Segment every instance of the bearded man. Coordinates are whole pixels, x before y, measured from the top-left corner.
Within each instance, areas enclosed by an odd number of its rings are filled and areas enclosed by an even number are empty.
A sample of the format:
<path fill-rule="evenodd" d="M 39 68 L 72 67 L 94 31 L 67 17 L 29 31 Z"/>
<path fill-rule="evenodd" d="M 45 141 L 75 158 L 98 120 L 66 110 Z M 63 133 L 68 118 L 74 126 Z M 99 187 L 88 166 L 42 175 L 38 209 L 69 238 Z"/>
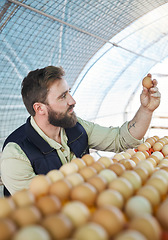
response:
<path fill-rule="evenodd" d="M 37 174 L 46 174 L 51 170 L 58 169 L 64 164 L 71 161 L 74 158 L 80 158 L 84 155 L 89 153 L 89 149 L 94 149 L 102 151 L 120 152 L 130 148 L 134 148 L 140 144 L 150 124 L 153 112 L 160 105 L 160 94 L 157 87 L 157 81 L 153 79 L 153 86 L 149 89 L 144 87 L 140 96 L 141 102 L 140 107 L 131 121 L 125 123 L 120 127 L 105 127 L 82 119 L 76 116 L 74 109 L 76 103 L 72 96 L 67 82 L 64 78 L 65 74 L 61 67 L 50 66 L 32 71 L 23 79 L 21 90 L 23 101 L 30 115 L 27 120 L 27 122 L 10 134 L 4 143 L 1 161 L 1 177 L 5 188 L 4 195 L 6 196 L 29 187 L 30 182 Z"/>

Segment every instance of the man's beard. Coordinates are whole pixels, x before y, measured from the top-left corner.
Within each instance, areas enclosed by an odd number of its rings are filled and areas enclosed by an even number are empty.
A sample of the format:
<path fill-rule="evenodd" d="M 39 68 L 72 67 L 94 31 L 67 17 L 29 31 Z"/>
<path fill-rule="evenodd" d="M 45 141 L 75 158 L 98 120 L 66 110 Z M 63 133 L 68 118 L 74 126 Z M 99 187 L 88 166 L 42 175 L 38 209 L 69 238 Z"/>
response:
<path fill-rule="evenodd" d="M 74 127 L 77 122 L 77 118 L 75 113 L 74 112 L 69 115 L 68 114 L 69 110 L 70 110 L 75 106 L 73 105 L 71 106 L 70 106 L 68 110 L 64 113 L 59 113 L 53 110 L 52 110 L 50 106 L 48 106 L 48 120 L 50 124 L 57 127 L 68 128 Z"/>

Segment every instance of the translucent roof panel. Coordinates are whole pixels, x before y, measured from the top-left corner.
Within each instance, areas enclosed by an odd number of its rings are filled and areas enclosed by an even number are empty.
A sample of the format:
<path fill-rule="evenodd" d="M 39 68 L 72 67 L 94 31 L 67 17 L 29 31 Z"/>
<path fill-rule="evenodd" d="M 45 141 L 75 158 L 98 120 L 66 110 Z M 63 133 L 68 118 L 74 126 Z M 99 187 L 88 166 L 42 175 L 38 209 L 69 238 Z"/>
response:
<path fill-rule="evenodd" d="M 76 108 L 77 113 L 84 118 L 109 126 L 111 124 L 120 124 L 127 120 L 125 112 L 126 107 L 138 88 L 143 78 L 153 66 L 162 61 L 168 54 L 168 47 L 167 43 L 168 39 L 168 23 L 168 3 L 146 14 L 131 24 L 115 36 L 110 40 L 111 44 L 107 43 L 92 59 L 85 68 L 74 86 L 74 97 L 78 100 Z M 134 109 L 138 109 L 140 102 L 139 103 Z"/>
<path fill-rule="evenodd" d="M 80 116 L 90 120 L 99 121 L 106 116 L 106 121 L 103 120 L 103 124 L 107 124 L 111 117 L 118 116 L 123 112 L 131 95 L 137 87 L 140 81 L 150 68 L 163 59 L 168 55 L 167 38 L 167 33 L 168 29 L 167 24 L 167 0 L 130 0 L 109 0 L 105 1 L 101 0 L 56 0 L 52 1 L 44 0 L 0 0 L 0 102 L 0 144 L 1 146 L 7 135 L 17 127 L 24 123 L 28 115 L 22 102 L 20 91 L 21 82 L 28 73 L 30 71 L 50 65 L 61 66 L 65 69 L 67 80 L 77 101 L 76 111 Z M 118 97 L 122 94 L 122 99 Z"/>

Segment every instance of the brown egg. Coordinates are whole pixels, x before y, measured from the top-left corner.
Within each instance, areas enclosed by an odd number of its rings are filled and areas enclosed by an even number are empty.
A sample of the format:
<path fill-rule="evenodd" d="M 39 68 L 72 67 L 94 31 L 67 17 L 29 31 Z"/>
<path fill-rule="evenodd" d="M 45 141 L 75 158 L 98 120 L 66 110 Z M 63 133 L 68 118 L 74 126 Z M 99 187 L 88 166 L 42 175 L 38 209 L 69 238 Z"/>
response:
<path fill-rule="evenodd" d="M 51 238 L 47 230 L 43 227 L 39 225 L 29 225 L 31 226 L 26 226 L 22 228 L 19 229 L 12 239 L 13 240 L 31 240 L 29 239 L 34 240 L 32 239 L 37 240 L 51 240 Z"/>
<path fill-rule="evenodd" d="M 109 166 L 109 169 L 116 173 L 118 177 L 119 176 L 126 170 L 126 169 L 124 165 L 118 162 L 116 163 L 114 163 Z"/>
<path fill-rule="evenodd" d="M 126 159 L 130 159 L 131 158 L 131 154 L 128 152 L 122 152 L 122 156 Z"/>
<path fill-rule="evenodd" d="M 161 167 L 159 166 L 165 165 L 163 166 L 168 166 L 168 159 L 164 158 L 160 161 L 160 162 L 158 166 Z"/>
<path fill-rule="evenodd" d="M 103 176 L 105 178 L 108 183 L 112 181 L 113 179 L 117 178 L 117 176 L 115 172 L 110 169 L 104 169 L 100 171 L 98 175 Z"/>
<path fill-rule="evenodd" d="M 147 159 L 150 155 L 148 151 L 146 150 L 145 151 L 141 151 L 145 154 L 145 156 Z"/>
<path fill-rule="evenodd" d="M 166 199 L 162 202 L 158 208 L 156 213 L 156 217 L 159 222 L 163 228 L 164 229 L 168 231 L 168 198 Z"/>
<path fill-rule="evenodd" d="M 61 240 L 70 237 L 72 233 L 74 226 L 71 220 L 63 213 L 58 213 L 56 214 L 52 214 L 47 216 L 41 221 L 41 225 L 48 231 L 52 238 L 52 239 L 57 240 Z"/>
<path fill-rule="evenodd" d="M 137 191 L 142 185 L 142 181 L 139 175 L 133 170 L 128 170 L 124 172 L 121 176 L 125 178 L 132 184 L 134 191 Z"/>
<path fill-rule="evenodd" d="M 118 236 L 115 236 L 114 240 L 147 240 L 147 238 L 142 234 L 138 231 L 129 229 L 127 229 L 122 231 L 118 234 L 116 235 Z"/>
<path fill-rule="evenodd" d="M 113 156 L 112 160 L 116 160 L 115 159 L 118 161 L 122 159 L 126 159 L 125 158 L 122 154 L 123 153 L 117 153 Z"/>
<path fill-rule="evenodd" d="M 144 77 L 142 81 L 142 85 L 148 89 L 152 87 L 153 85 L 152 79 L 150 77 L 146 76 L 147 77 Z"/>
<path fill-rule="evenodd" d="M 126 152 L 127 152 L 132 156 L 135 154 L 135 150 L 133 149 L 127 149 Z"/>
<path fill-rule="evenodd" d="M 159 205 L 161 201 L 160 194 L 155 187 L 154 187 L 150 185 L 146 185 L 142 187 L 138 190 L 137 195 L 145 197 L 151 204 L 153 208 L 154 208 Z"/>
<path fill-rule="evenodd" d="M 168 143 L 168 139 L 167 136 L 163 136 L 165 137 L 162 137 L 158 140 L 162 140 L 166 143 L 164 144 Z"/>
<path fill-rule="evenodd" d="M 45 175 L 48 176 L 50 178 L 51 182 L 55 182 L 56 181 L 64 178 L 64 175 L 61 171 L 57 169 L 54 169 L 50 171 Z"/>
<path fill-rule="evenodd" d="M 17 227 L 14 222 L 10 219 L 6 218 L 2 218 L 4 219 L 0 219 L 0 240 L 7 240 L 12 239 L 12 236 L 16 233 L 17 229 Z"/>
<path fill-rule="evenodd" d="M 95 162 L 92 164 L 90 166 L 96 169 L 96 170 L 98 174 L 101 170 L 105 169 L 105 165 L 101 162 L 95 161 L 97 162 Z"/>
<path fill-rule="evenodd" d="M 124 209 L 125 212 L 127 217 L 130 219 L 132 219 L 136 217 L 137 216 L 148 214 L 152 214 L 153 212 L 152 206 L 148 199 L 144 197 L 139 195 L 135 195 L 135 196 L 130 197 L 126 203 Z"/>
<path fill-rule="evenodd" d="M 66 176 L 73 173 L 78 172 L 79 169 L 77 164 L 73 162 L 68 162 L 70 163 L 67 163 L 61 166 L 59 170 L 65 175 L 63 176 Z"/>
<path fill-rule="evenodd" d="M 133 157 L 135 156 L 131 157 L 131 160 L 135 162 L 136 165 L 142 160 L 138 157 Z"/>
<path fill-rule="evenodd" d="M 167 144 L 166 143 L 164 140 L 160 139 L 159 139 L 158 143 L 159 142 L 163 144 L 163 147 Z M 162 151 L 163 148 L 160 150 Z M 164 152 L 162 152 L 162 153 L 163 153 Z"/>
<path fill-rule="evenodd" d="M 151 149 L 151 144 L 150 143 L 146 141 L 145 143 L 148 147 L 147 151 L 148 150 L 149 150 L 150 147 Z"/>
<path fill-rule="evenodd" d="M 158 163 L 160 163 L 160 161 L 157 156 L 153 155 L 149 155 L 151 156 L 147 158 L 148 161 L 149 158 L 155 160 L 157 166 Z"/>
<path fill-rule="evenodd" d="M 141 144 L 138 146 L 138 151 L 144 151 L 149 150 L 150 147 L 151 149 L 151 146 L 149 142 L 145 142 Z"/>
<path fill-rule="evenodd" d="M 113 158 L 112 161 L 113 159 L 113 163 L 117 163 L 118 161 L 118 160 Z"/>
<path fill-rule="evenodd" d="M 10 217 L 19 227 L 23 227 L 32 224 L 38 224 L 42 217 L 40 210 L 35 206 L 33 205 L 29 206 L 28 206 L 15 209 L 12 213 Z"/>
<path fill-rule="evenodd" d="M 140 177 L 142 181 L 142 184 L 144 184 L 148 178 L 149 176 L 149 174 L 146 168 L 138 166 L 133 170 L 140 176 Z"/>
<path fill-rule="evenodd" d="M 70 219 L 75 227 L 76 228 L 86 223 L 89 219 L 91 215 L 91 214 L 88 207 L 83 203 L 79 201 L 71 201 L 67 203 L 63 206 L 63 207 L 61 211 L 62 212 Z"/>
<path fill-rule="evenodd" d="M 72 186 L 73 187 L 78 185 L 84 182 L 84 179 L 81 174 L 77 173 L 73 173 L 71 174 L 66 176 L 65 179 L 67 179 L 70 183 Z"/>
<path fill-rule="evenodd" d="M 143 151 L 138 151 L 132 156 L 137 157 L 141 160 L 145 160 L 146 158 L 146 156 Z"/>
<path fill-rule="evenodd" d="M 160 169 L 162 169 L 168 172 L 168 166 L 163 164 L 163 165 L 160 166 Z"/>
<path fill-rule="evenodd" d="M 87 180 L 87 182 L 94 186 L 99 194 L 101 192 L 107 187 L 107 181 L 104 177 L 99 175 L 96 175 L 92 177 Z"/>
<path fill-rule="evenodd" d="M 165 178 L 167 181 L 168 184 L 168 172 L 163 169 L 159 169 L 153 173 L 151 177 L 157 176 L 161 176 Z"/>
<path fill-rule="evenodd" d="M 152 177 L 151 177 L 147 180 L 146 185 L 151 185 L 157 189 L 160 194 L 161 197 L 163 197 L 166 193 L 167 195 L 168 187 L 167 181 L 164 177 L 160 176 L 154 176 Z"/>
<path fill-rule="evenodd" d="M 54 195 L 46 195 L 41 197 L 36 201 L 36 205 L 41 212 L 44 216 L 55 213 L 61 210 L 61 205 L 62 207 L 60 199 Z"/>
<path fill-rule="evenodd" d="M 108 189 L 104 190 L 100 193 L 99 194 L 97 197 L 96 202 L 97 207 L 101 207 L 107 205 L 116 206 L 117 208 L 122 209 L 124 205 L 124 199 L 121 193 L 113 189 Z"/>
<path fill-rule="evenodd" d="M 51 181 L 49 177 L 45 175 L 38 175 L 34 177 L 31 181 L 29 187 L 30 192 L 32 192 L 36 198 L 44 195 L 48 194 L 49 188 L 50 184 L 51 186 Z"/>
<path fill-rule="evenodd" d="M 155 135 L 156 136 L 151 137 L 155 139 L 155 141 L 158 141 L 159 140 L 159 136 Z"/>
<path fill-rule="evenodd" d="M 96 169 L 91 166 L 87 166 L 79 170 L 79 174 L 83 177 L 85 181 L 91 177 L 97 174 L 97 173 Z"/>
<path fill-rule="evenodd" d="M 138 231 L 144 235 L 148 240 L 160 240 L 161 238 L 161 228 L 159 223 L 154 216 L 153 216 L 149 214 L 145 214 L 145 215 L 142 216 L 142 215 L 135 218 L 131 220 L 131 222 L 129 224 L 129 229 L 132 229 Z"/>
<path fill-rule="evenodd" d="M 123 229 L 126 222 L 123 212 L 118 208 L 114 206 L 111 206 L 107 205 L 109 206 L 104 206 L 100 208 L 96 209 L 91 218 L 91 221 L 101 225 L 107 232 L 110 237 L 114 236 L 115 235 L 121 231 Z"/>
<path fill-rule="evenodd" d="M 145 161 L 141 161 L 136 165 L 139 167 L 143 167 L 148 171 L 149 175 L 150 176 L 154 171 L 154 167 L 152 163 L 150 161 L 146 160 Z"/>
<path fill-rule="evenodd" d="M 168 144 L 167 144 L 163 146 L 162 151 L 162 152 L 164 155 L 165 157 L 168 153 Z"/>
<path fill-rule="evenodd" d="M 94 157 L 89 154 L 85 154 L 87 155 L 82 156 L 82 158 L 86 164 L 88 166 L 94 163 L 95 161 Z"/>
<path fill-rule="evenodd" d="M 0 219 L 3 218 L 5 218 L 9 216 L 16 207 L 16 206 L 12 198 L 10 196 L 9 198 L 5 197 L 6 198 L 0 198 Z"/>
<path fill-rule="evenodd" d="M 109 183 L 108 187 L 109 189 L 113 189 L 121 193 L 125 201 L 129 199 L 133 194 L 134 190 L 132 184 L 127 179 L 122 177 L 119 177 L 115 179 Z"/>
<path fill-rule="evenodd" d="M 162 139 L 164 140 L 167 145 L 168 142 L 168 136 L 164 136 Z"/>
<path fill-rule="evenodd" d="M 154 172 L 153 171 L 152 176 L 155 171 L 156 173 L 160 168 L 157 166 L 154 168 Z"/>
<path fill-rule="evenodd" d="M 85 182 L 73 188 L 72 189 L 70 193 L 70 196 L 71 200 L 75 200 L 80 201 L 87 205 L 87 206 L 92 207 L 94 204 L 96 200 L 97 195 L 97 191 L 95 187 L 89 183 Z"/>
<path fill-rule="evenodd" d="M 75 158 L 71 160 L 72 163 L 76 163 L 78 167 L 79 170 L 83 168 L 84 167 L 86 167 L 86 164 L 84 160 L 80 158 Z"/>
<path fill-rule="evenodd" d="M 152 153 L 151 156 L 153 156 L 153 155 L 157 157 L 160 162 L 164 157 L 163 155 L 160 151 L 156 151 Z"/>
<path fill-rule="evenodd" d="M 96 223 L 92 222 L 88 222 L 86 223 L 75 230 L 74 235 L 73 233 L 74 240 L 109 240 L 108 234 L 107 233 L 104 228 L 100 225 Z"/>
<path fill-rule="evenodd" d="M 157 162 L 151 157 L 152 158 L 148 157 L 147 160 L 147 161 L 151 162 L 154 168 L 157 166 Z"/>
<path fill-rule="evenodd" d="M 107 157 L 103 156 L 105 157 L 101 157 L 98 159 L 98 163 L 99 162 L 103 163 L 106 168 L 108 168 L 113 162 L 113 160 L 108 157 Z"/>
<path fill-rule="evenodd" d="M 158 141 L 153 145 L 153 150 L 156 151 L 158 151 L 162 150 L 163 146 L 164 146 L 162 142 Z"/>
<path fill-rule="evenodd" d="M 70 182 L 66 179 L 64 177 L 64 179 L 56 181 L 57 182 L 52 183 L 49 189 L 49 194 L 54 195 L 56 195 L 63 203 L 63 201 L 67 201 L 68 200 L 70 196 L 70 192 L 72 188 L 72 186 Z"/>
<path fill-rule="evenodd" d="M 149 142 L 151 146 L 152 147 L 156 141 L 154 138 L 150 137 L 151 138 L 147 138 L 145 141 L 145 142 Z"/>
<path fill-rule="evenodd" d="M 33 193 L 28 190 L 25 189 L 17 192 L 16 192 L 12 195 L 12 199 L 13 199 L 17 207 L 23 207 L 28 206 L 35 203 L 35 198 L 33 194 Z"/>
<path fill-rule="evenodd" d="M 136 166 L 136 164 L 133 160 L 129 159 L 121 159 L 123 160 L 119 160 L 119 163 L 123 164 L 126 169 L 127 170 L 131 170 L 135 168 Z"/>

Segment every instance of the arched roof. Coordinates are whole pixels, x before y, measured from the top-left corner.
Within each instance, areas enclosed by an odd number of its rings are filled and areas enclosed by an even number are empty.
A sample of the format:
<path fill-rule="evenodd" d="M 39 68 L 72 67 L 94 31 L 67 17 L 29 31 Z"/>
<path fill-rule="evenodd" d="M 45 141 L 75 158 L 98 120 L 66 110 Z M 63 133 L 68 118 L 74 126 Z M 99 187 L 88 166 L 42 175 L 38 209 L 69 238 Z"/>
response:
<path fill-rule="evenodd" d="M 142 79 L 149 70 L 158 63 L 162 62 L 168 55 L 168 0 L 115 0 L 111 1 L 97 0 L 53 0 L 33 0 L 0 0 L 0 48 L 1 50 L 0 59 L 0 143 L 2 144 L 7 135 L 13 130 L 25 121 L 28 115 L 22 102 L 20 91 L 21 82 L 29 71 L 49 65 L 61 66 L 65 69 L 66 75 L 66 79 L 72 89 L 73 95 L 77 102 L 76 109 L 77 114 L 86 119 L 96 121 L 106 125 L 111 121 L 113 125 L 119 124 L 118 115 L 123 122 L 123 113 L 127 111 L 128 104 L 132 96 L 138 87 Z"/>

